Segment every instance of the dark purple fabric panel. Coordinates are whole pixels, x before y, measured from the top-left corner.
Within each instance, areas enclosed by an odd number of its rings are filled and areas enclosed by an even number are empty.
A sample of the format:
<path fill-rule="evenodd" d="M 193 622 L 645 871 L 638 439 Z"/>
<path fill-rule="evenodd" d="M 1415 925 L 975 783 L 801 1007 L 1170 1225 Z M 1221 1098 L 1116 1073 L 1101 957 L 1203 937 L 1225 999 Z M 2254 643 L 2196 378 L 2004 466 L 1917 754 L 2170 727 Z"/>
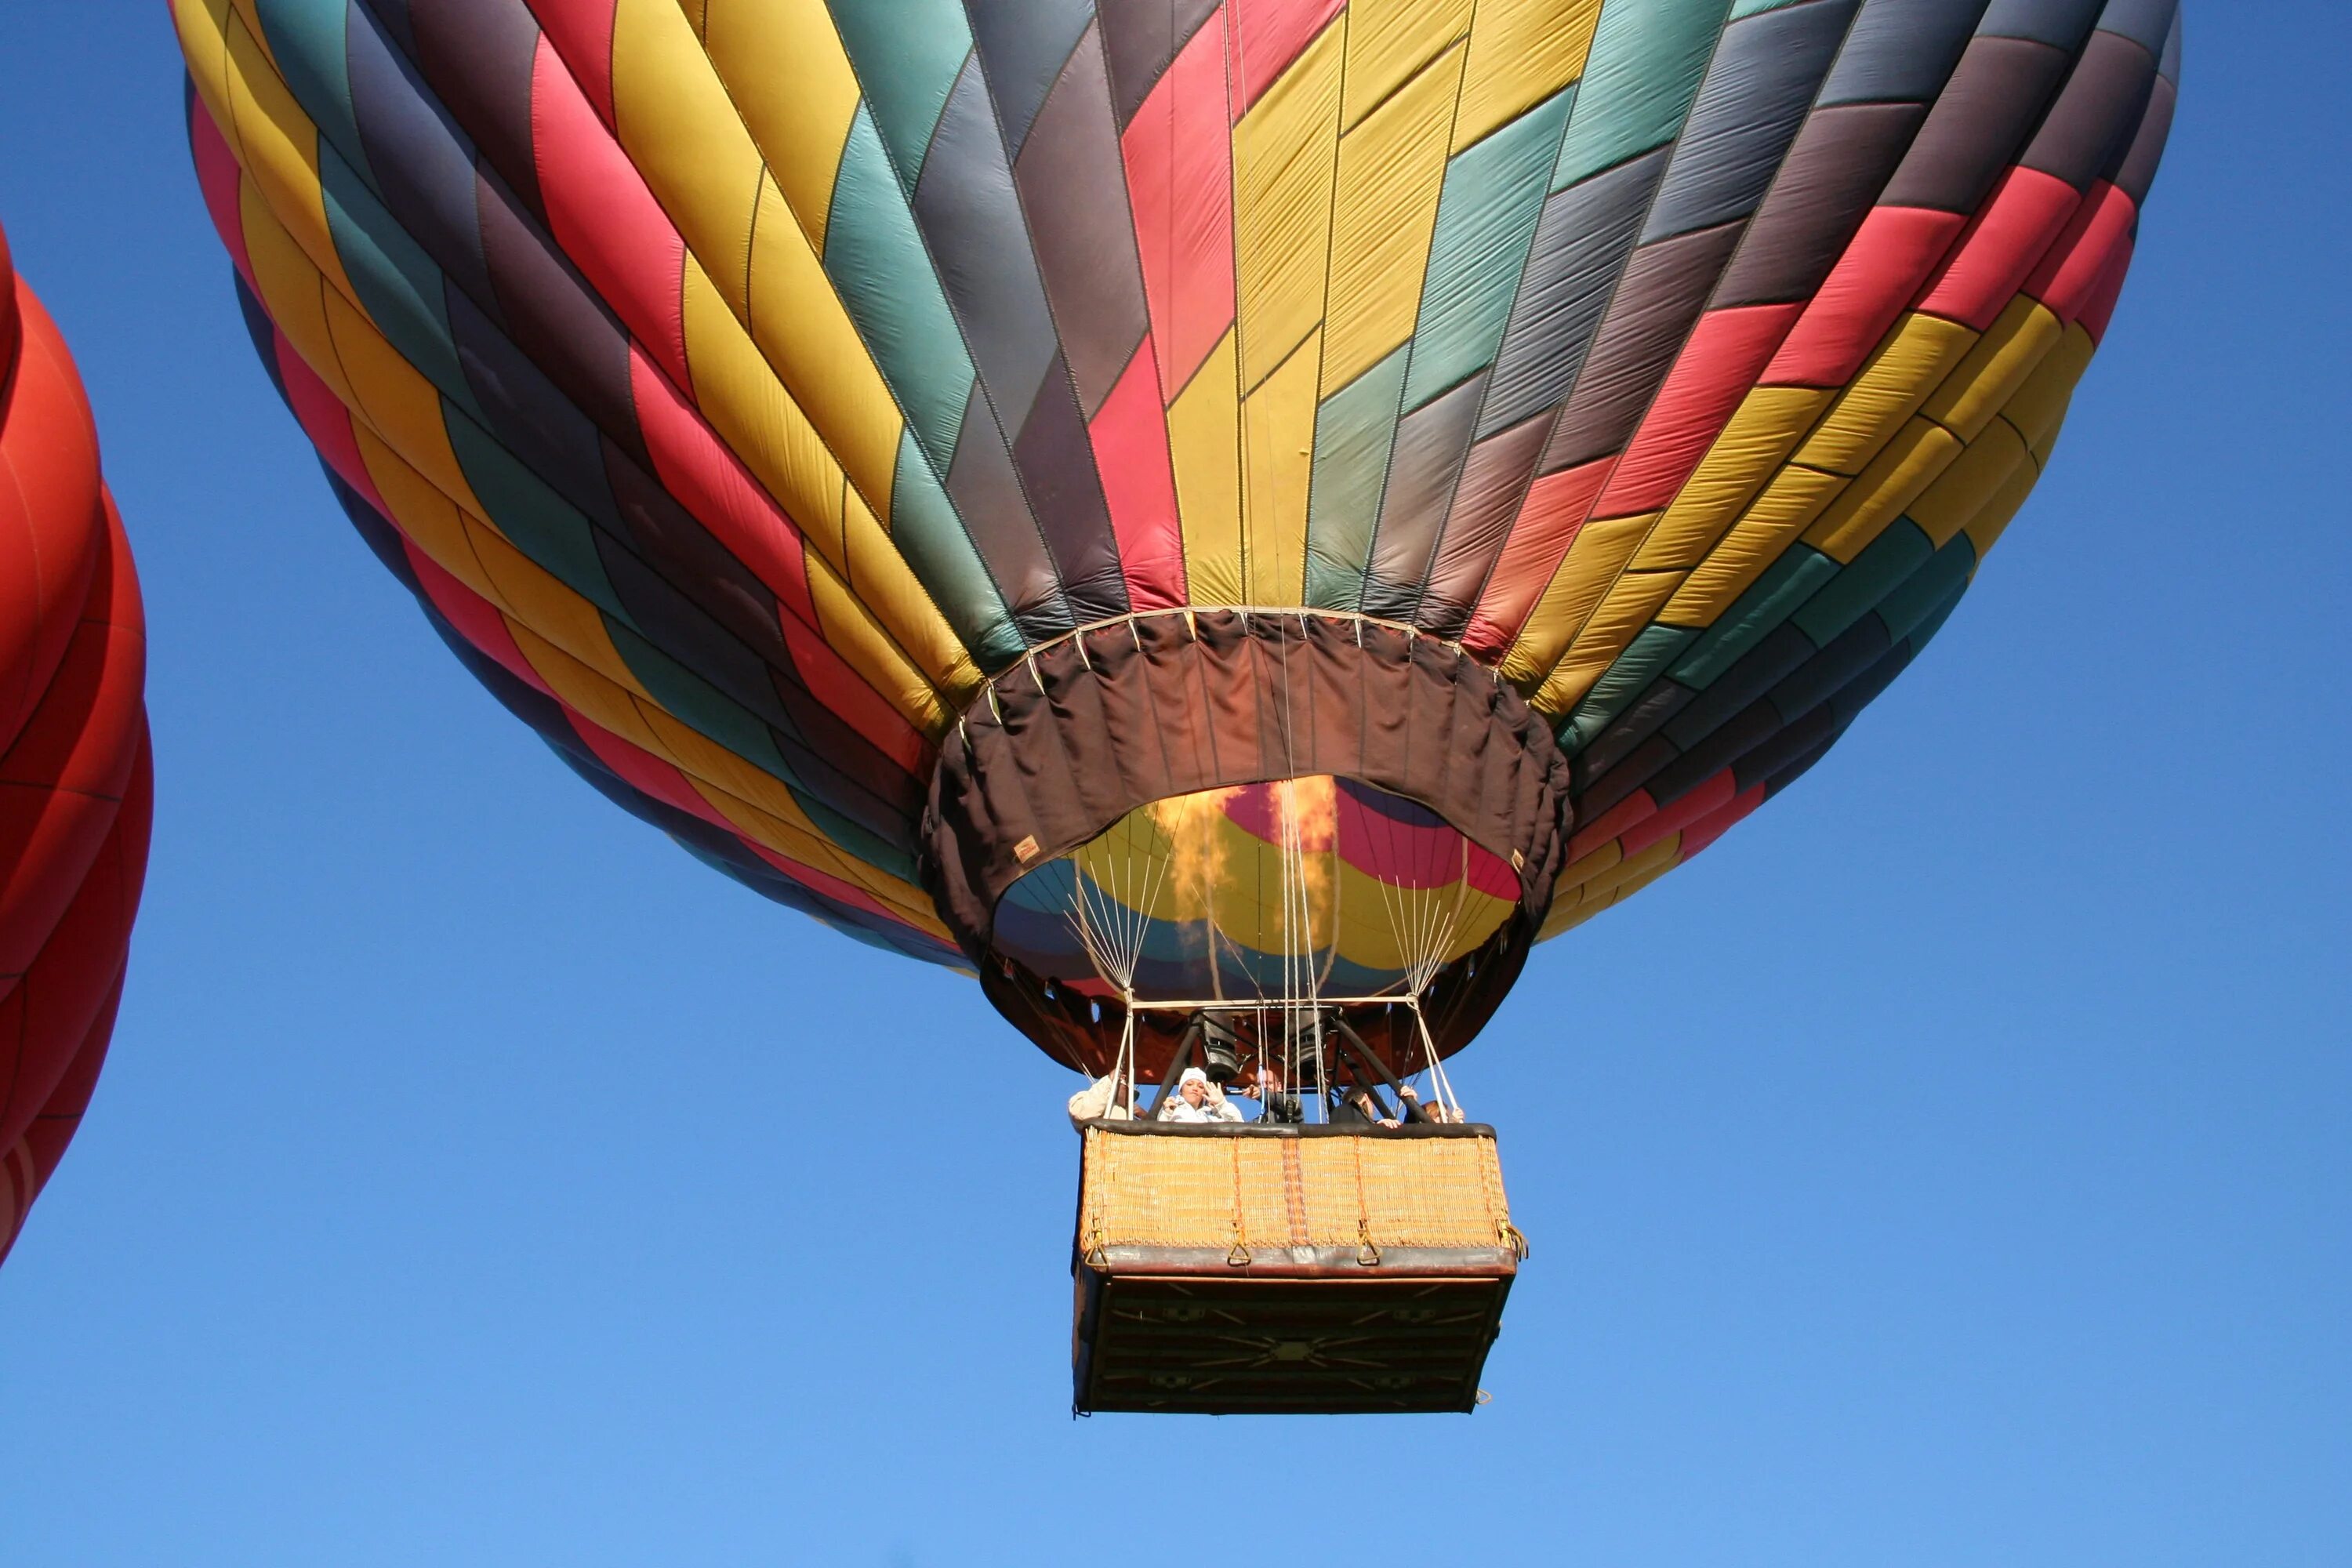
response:
<path fill-rule="evenodd" d="M 2003 171 L 2011 165 L 2065 79 L 2072 57 L 2048 45 L 2021 39 L 1981 37 L 1972 42 L 1882 198 L 1883 205 L 1972 214 L 1979 208 Z"/>
<path fill-rule="evenodd" d="M 1415 618 L 1417 625 L 1439 637 L 1461 636 L 1519 510 L 1550 429 L 1551 420 L 1539 415 L 1474 445 L 1465 464 Z"/>
<path fill-rule="evenodd" d="M 1006 441 L 977 381 L 971 389 L 958 442 L 945 480 L 946 491 L 1027 639 L 1034 641 L 1055 635 L 1074 626 L 1057 573 L 1020 484 Z"/>
<path fill-rule="evenodd" d="M 1118 123 L 1123 131 L 1180 50 L 1217 10 L 1222 0 L 1097 0 L 1096 10 L 1102 29 Z"/>
<path fill-rule="evenodd" d="M 2081 190 L 2118 166 L 2145 115 L 2156 78 L 2156 58 L 2147 48 L 2115 33 L 2095 32 L 2058 98 L 2021 159 L 2023 165 L 2056 176 Z"/>
<path fill-rule="evenodd" d="M 1080 624 L 1126 613 L 1129 607 L 1119 557 L 1087 429 L 1067 372 L 1057 356 L 1014 443 L 1014 460 L 1033 514 L 1045 535 L 1061 577 L 1069 610 Z"/>
<path fill-rule="evenodd" d="M 966 12 L 1006 145 L 1018 158 L 1040 108 L 1092 18 L 1092 0 L 965 0 Z M 1108 97 L 1102 104 L 1108 117 Z"/>
<path fill-rule="evenodd" d="M 1799 134 L 1770 192 L 1746 232 L 1712 302 L 1717 307 L 1809 300 L 1827 278 L 1901 161 L 1927 112 L 1924 104 L 1859 103 L 1815 111 Z"/>
<path fill-rule="evenodd" d="M 1363 607 L 1367 614 L 1400 619 L 1412 619 L 1458 479 L 1469 449 L 1485 388 L 1485 376 L 1475 377 L 1402 417 L 1396 428 L 1385 491 L 1377 523 Z"/>
<path fill-rule="evenodd" d="M 421 77 L 488 160 L 542 222 L 545 211 L 538 191 L 531 118 L 531 82 L 541 29 L 521 0 L 409 0 L 407 9 L 414 59 Z"/>

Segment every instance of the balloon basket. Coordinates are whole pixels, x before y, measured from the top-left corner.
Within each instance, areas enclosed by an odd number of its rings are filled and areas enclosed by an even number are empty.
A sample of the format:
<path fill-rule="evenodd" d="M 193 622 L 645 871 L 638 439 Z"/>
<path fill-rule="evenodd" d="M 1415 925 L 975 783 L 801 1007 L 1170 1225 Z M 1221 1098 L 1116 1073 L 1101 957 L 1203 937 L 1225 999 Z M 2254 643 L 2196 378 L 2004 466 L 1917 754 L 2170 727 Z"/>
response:
<path fill-rule="evenodd" d="M 1094 1121 L 1085 1124 L 1075 1271 L 1074 1407 L 1079 1414 L 1122 1411 L 1233 1415 L 1470 1412 L 1480 1400 L 1479 1380 L 1526 1244 L 1509 1220 L 1492 1129 L 1470 1124 L 1367 1131 L 1339 1126 L 1206 1126 Z"/>

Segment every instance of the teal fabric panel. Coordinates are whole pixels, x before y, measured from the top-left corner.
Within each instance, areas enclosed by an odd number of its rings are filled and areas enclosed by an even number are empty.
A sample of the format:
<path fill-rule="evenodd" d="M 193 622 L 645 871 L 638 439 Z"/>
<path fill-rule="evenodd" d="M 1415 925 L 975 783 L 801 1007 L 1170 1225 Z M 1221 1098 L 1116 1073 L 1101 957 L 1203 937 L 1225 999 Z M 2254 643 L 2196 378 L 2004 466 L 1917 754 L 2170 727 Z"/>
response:
<path fill-rule="evenodd" d="M 1934 546 L 1927 535 L 1907 518 L 1898 519 L 1790 617 L 1817 647 L 1824 647 L 1873 608 L 1934 555 Z"/>
<path fill-rule="evenodd" d="M 826 230 L 824 264 L 926 455 L 940 471 L 950 463 L 975 372 L 961 333 L 868 110 L 862 103 L 852 124 L 836 177 Z"/>
<path fill-rule="evenodd" d="M 1900 643 L 1917 627 L 1965 589 L 1977 563 L 1972 543 L 1963 533 L 1934 554 L 1926 564 L 1890 592 L 1877 607 L 1877 613 L 1887 628 L 1891 642 Z"/>
<path fill-rule="evenodd" d="M 471 418 L 488 425 L 464 372 L 446 310 L 444 275 L 434 260 L 391 216 L 345 161 L 331 146 L 320 145 L 319 155 L 323 204 L 334 247 L 363 309 L 396 351 Z"/>
<path fill-rule="evenodd" d="M 1688 113 L 1717 37 L 1728 16 L 1727 0 L 1610 0 L 1604 5 L 1551 186 L 1556 191 L 1674 140 Z"/>
<path fill-rule="evenodd" d="M 1735 661 L 1784 622 L 1793 611 L 1838 574 L 1838 563 L 1811 547 L 1798 543 L 1782 555 L 1715 623 L 1671 673 L 1677 682 L 1702 690 L 1725 672 Z"/>
<path fill-rule="evenodd" d="M 895 546 L 981 668 L 993 673 L 1019 658 L 1028 645 L 1013 620 L 1005 600 L 941 483 L 909 434 L 903 431 L 894 480 L 889 530 Z"/>
<path fill-rule="evenodd" d="M 1397 349 L 1321 405 L 1318 412 L 1310 481 L 1305 597 L 1310 607 L 1354 612 L 1360 605 L 1396 426 L 1410 347 Z"/>
<path fill-rule="evenodd" d="M 911 194 L 921 171 L 930 140 L 956 80 L 973 47 L 966 15 L 961 0 L 829 0 L 830 11 L 903 188 Z"/>
<path fill-rule="evenodd" d="M 491 523 L 527 557 L 620 624 L 635 626 L 604 571 L 588 519 L 521 464 L 484 428 L 444 400 L 443 416 L 455 457 Z"/>
<path fill-rule="evenodd" d="M 1569 716 L 1558 732 L 1562 749 L 1571 756 L 1589 745 L 1652 685 L 1656 677 L 1701 637 L 1699 629 L 1653 624 L 1641 631 Z"/>
<path fill-rule="evenodd" d="M 1407 406 L 1416 406 L 1490 365 L 1502 338 L 1547 192 L 1546 175 L 1553 165 L 1577 91 L 1572 87 L 1513 121 L 1451 159 L 1445 171 L 1404 394 Z"/>
<path fill-rule="evenodd" d="M 322 137 L 344 155 L 359 177 L 373 190 L 374 183 L 359 133 L 348 66 L 349 0 L 255 0 L 264 37 L 284 81 Z"/>

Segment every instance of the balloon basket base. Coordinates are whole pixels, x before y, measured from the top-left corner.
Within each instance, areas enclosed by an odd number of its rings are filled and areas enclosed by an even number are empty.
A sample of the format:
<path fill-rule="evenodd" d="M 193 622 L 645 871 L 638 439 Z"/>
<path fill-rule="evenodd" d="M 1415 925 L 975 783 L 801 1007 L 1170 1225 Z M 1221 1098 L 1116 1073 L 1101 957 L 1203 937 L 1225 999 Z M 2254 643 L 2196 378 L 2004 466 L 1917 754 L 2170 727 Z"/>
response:
<path fill-rule="evenodd" d="M 1313 1414 L 1467 1413 L 1481 1401 L 1479 1381 L 1526 1245 L 1508 1219 L 1491 1128 L 1423 1125 L 1372 1132 L 1340 1127 L 1191 1126 L 1103 1121 L 1087 1123 L 1074 1269 L 1074 1408 L 1079 1413 Z"/>

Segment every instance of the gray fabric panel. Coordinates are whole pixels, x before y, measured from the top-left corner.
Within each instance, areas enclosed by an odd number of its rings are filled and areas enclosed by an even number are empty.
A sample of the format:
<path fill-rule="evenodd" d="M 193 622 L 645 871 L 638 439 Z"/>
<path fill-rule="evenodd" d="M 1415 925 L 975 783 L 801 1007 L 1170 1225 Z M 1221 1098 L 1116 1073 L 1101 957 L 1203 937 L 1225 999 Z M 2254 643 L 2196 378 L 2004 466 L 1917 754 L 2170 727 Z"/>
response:
<path fill-rule="evenodd" d="M 1980 37 L 1972 42 L 1882 198 L 1882 204 L 1973 215 L 2021 148 L 2063 80 L 2072 61 L 2069 55 L 2045 44 L 2012 38 Z"/>
<path fill-rule="evenodd" d="M 2092 36 L 2065 87 L 2021 159 L 2024 165 L 2057 176 L 2080 190 L 2119 163 L 2144 115 L 2156 78 L 2154 53 L 2118 34 L 2101 32 Z"/>
<path fill-rule="evenodd" d="M 1754 216 L 1712 303 L 1717 307 L 1808 300 L 1828 277 L 1904 156 L 1928 111 L 1923 103 L 1863 103 L 1817 110 L 1807 120 L 1759 212 Z"/>
<path fill-rule="evenodd" d="M 2183 37 L 2183 18 L 2177 15 L 2159 59 L 2159 75 L 2177 88 L 2179 84 L 2182 63 Z"/>
<path fill-rule="evenodd" d="M 1930 102 L 1937 97 L 1957 64 L 1985 10 L 1988 0 L 1870 0 L 1860 14 L 1820 99 L 1824 105 L 1855 102 Z"/>
<path fill-rule="evenodd" d="M 1400 618 L 1411 616 L 1467 452 L 1485 383 L 1484 376 L 1475 378 L 1404 417 L 1398 424 L 1372 557 L 1372 575 L 1396 596 L 1376 605 L 1373 585 L 1367 584 L 1366 613 Z"/>
<path fill-rule="evenodd" d="M 1143 337 L 1147 316 L 1117 132 L 1111 117 L 1099 37 L 1090 33 L 1073 56 L 1037 116 L 1014 171 L 1060 342 L 1087 418 L 1098 411 Z"/>
<path fill-rule="evenodd" d="M 2133 142 L 2113 176 L 2114 183 L 2137 204 L 2145 204 L 2168 139 L 2177 105 L 2178 92 L 2172 82 L 2159 76 L 2152 91 L 2149 105 Z"/>
<path fill-rule="evenodd" d="M 1465 627 L 1522 504 L 1549 429 L 1549 419 L 1540 415 L 1475 445 L 1465 461 L 1415 621 L 1436 635 L 1457 637 Z"/>
<path fill-rule="evenodd" d="M 2099 30 L 2115 33 L 2141 44 L 2154 57 L 2161 57 L 2179 16 L 2179 0 L 2109 0 L 2097 23 Z"/>
<path fill-rule="evenodd" d="M 1083 622 L 1124 614 L 1129 609 L 1119 558 L 1087 430 L 1066 371 L 1057 359 L 1014 443 L 1014 459 L 1032 510 L 1055 558 L 1072 612 Z"/>
<path fill-rule="evenodd" d="M 970 395 L 961 431 L 946 479 L 947 493 L 1025 636 L 1034 642 L 1045 627 L 1066 629 L 1071 623 L 1055 571 L 1015 474 L 1007 444 L 976 383 Z"/>
<path fill-rule="evenodd" d="M 1979 36 L 2027 38 L 2052 45 L 2071 54 L 2079 49 L 2108 0 L 1993 0 L 1978 29 Z"/>
<path fill-rule="evenodd" d="M 1560 403 L 1571 385 L 1639 234 L 1640 223 L 1668 161 L 1669 150 L 1662 148 L 1567 189 L 1547 200 L 1492 374 L 1489 405 L 1480 421 L 1480 435 L 1491 434 Z"/>
<path fill-rule="evenodd" d="M 1635 256 L 1543 457 L 1541 471 L 1549 472 L 1622 451 L 1631 439 L 1721 276 L 1744 226 L 1733 223 L 1644 247 Z"/>
<path fill-rule="evenodd" d="M 992 402 L 1011 418 L 1026 412 L 1056 352 L 1053 326 L 1003 148 L 976 63 L 968 62 L 950 94 L 916 190 L 914 206 L 940 277 Z"/>
<path fill-rule="evenodd" d="M 1643 233 L 1643 244 L 1749 216 L 1763 197 L 1854 18 L 1857 0 L 1808 0 L 1740 21 L 1725 30 Z"/>
<path fill-rule="evenodd" d="M 1580 794 L 1589 784 L 1620 763 L 1696 697 L 1691 689 L 1662 677 L 1591 744 L 1571 758 L 1575 786 Z"/>
<path fill-rule="evenodd" d="M 1177 54 L 1218 7 L 1222 0 L 1097 0 L 1096 9 L 1103 30 L 1118 124 L 1124 129 Z"/>
<path fill-rule="evenodd" d="M 1007 144 L 1017 154 L 1027 138 L 1034 119 L 1092 16 L 1091 0 L 964 0 L 975 43 Z"/>

